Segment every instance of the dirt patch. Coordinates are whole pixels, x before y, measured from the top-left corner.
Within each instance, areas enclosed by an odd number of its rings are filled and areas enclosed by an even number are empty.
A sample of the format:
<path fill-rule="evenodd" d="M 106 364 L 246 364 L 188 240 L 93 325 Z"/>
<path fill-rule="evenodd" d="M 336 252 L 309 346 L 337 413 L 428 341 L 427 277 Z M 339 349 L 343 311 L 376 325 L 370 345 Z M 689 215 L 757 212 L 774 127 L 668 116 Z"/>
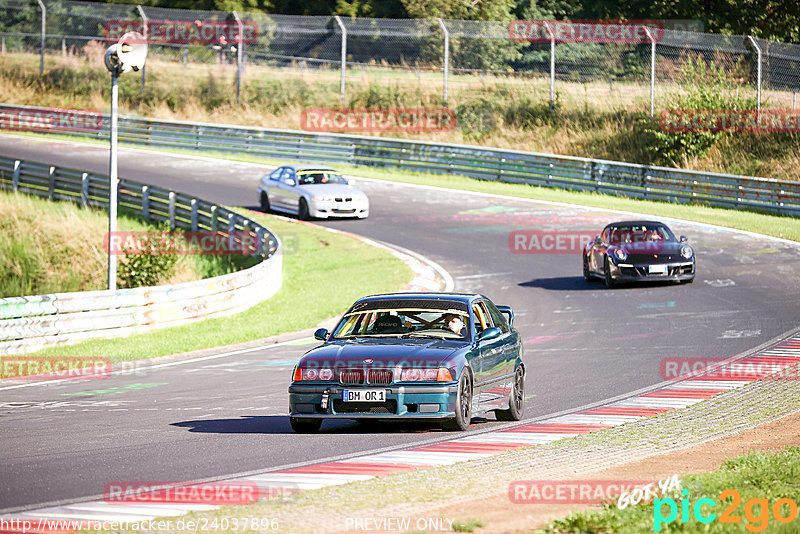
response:
<path fill-rule="evenodd" d="M 800 446 L 800 411 L 789 416 L 729 436 L 686 448 L 577 477 L 581 480 L 643 480 L 655 482 L 666 479 L 676 473 L 680 476 L 714 471 L 720 467 L 724 460 L 742 455 L 752 451 L 777 452 L 789 446 Z M 417 520 L 441 517 L 459 521 L 478 520 L 483 526 L 473 531 L 479 533 L 505 533 L 528 532 L 546 526 L 549 522 L 567 515 L 571 512 L 600 507 L 588 505 L 513 504 L 506 493 L 490 497 L 471 500 L 430 510 L 411 519 L 411 525 L 416 524 Z M 535 473 L 521 473 L 519 479 L 536 479 Z"/>

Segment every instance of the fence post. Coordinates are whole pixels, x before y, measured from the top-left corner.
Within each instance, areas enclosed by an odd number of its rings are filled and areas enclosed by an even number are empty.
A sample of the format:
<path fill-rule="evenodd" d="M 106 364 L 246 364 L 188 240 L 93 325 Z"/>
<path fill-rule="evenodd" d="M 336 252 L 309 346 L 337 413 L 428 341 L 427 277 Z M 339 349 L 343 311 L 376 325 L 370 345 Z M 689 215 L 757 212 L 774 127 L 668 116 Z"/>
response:
<path fill-rule="evenodd" d="M 149 35 L 148 19 L 141 5 L 136 6 L 141 18 L 143 19 L 143 34 L 146 43 L 148 41 Z M 141 69 L 141 80 L 140 95 L 143 95 L 145 90 L 146 66 L 147 65 L 143 65 Z"/>
<path fill-rule="evenodd" d="M 81 179 L 81 201 L 84 208 L 88 206 L 88 200 L 89 178 L 89 173 L 83 172 Z"/>
<path fill-rule="evenodd" d="M 230 251 L 234 250 L 234 236 L 236 220 L 235 217 L 236 217 L 234 213 L 228 213 L 228 223 L 227 227 L 228 239 L 228 250 Z"/>
<path fill-rule="evenodd" d="M 5 55 L 6 53 L 6 45 L 5 36 L 2 36 L 1 50 L 0 53 L 2 53 L 2 55 Z"/>
<path fill-rule="evenodd" d="M 56 166 L 51 166 L 49 170 L 49 175 L 48 179 L 49 187 L 49 194 L 48 196 L 50 201 L 54 201 L 55 189 Z"/>
<path fill-rule="evenodd" d="M 46 30 L 46 7 L 42 0 L 37 0 L 40 7 L 42 13 L 41 18 L 41 35 L 40 58 L 40 77 L 43 77 L 44 65 L 45 44 Z"/>
<path fill-rule="evenodd" d="M 238 26 L 237 60 L 236 85 L 236 102 L 240 103 L 240 89 L 243 65 L 242 64 L 243 29 L 243 24 L 236 11 L 232 11 L 232 13 Z"/>
<path fill-rule="evenodd" d="M 169 204 L 168 211 L 170 230 L 175 230 L 176 226 L 175 222 L 176 200 L 176 195 L 174 191 L 169 191 Z"/>
<path fill-rule="evenodd" d="M 61 45 L 62 53 L 62 58 L 66 58 L 66 41 L 65 36 L 62 36 L 62 43 L 61 41 L 62 47 Z"/>
<path fill-rule="evenodd" d="M 21 160 L 15 160 L 14 164 L 12 182 L 12 191 L 16 193 L 19 187 Z"/>
<path fill-rule="evenodd" d="M 342 34 L 341 41 L 341 70 L 340 93 L 340 98 L 343 104 L 345 97 L 345 89 L 346 67 L 347 41 L 347 31 L 339 16 L 335 16 L 334 18 L 338 25 Z"/>
<path fill-rule="evenodd" d="M 150 194 L 150 190 L 149 186 L 145 185 L 142 188 L 142 215 L 143 219 L 148 220 L 150 219 L 150 210 L 149 212 L 150 203 L 149 198 Z"/>
<path fill-rule="evenodd" d="M 441 18 L 437 18 L 437 20 L 444 33 L 444 51 L 443 64 L 444 78 L 443 101 L 443 105 L 447 108 L 448 92 L 448 82 L 449 60 L 449 32 Z"/>
<path fill-rule="evenodd" d="M 198 204 L 197 199 L 193 198 L 191 200 L 191 231 L 196 232 L 198 229 Z"/>
<path fill-rule="evenodd" d="M 551 109 L 554 109 L 554 90 L 555 68 L 555 34 L 553 29 L 548 22 L 544 22 L 544 24 L 547 29 L 550 36 L 551 45 L 550 50 L 550 105 Z"/>
<path fill-rule="evenodd" d="M 212 232 L 216 232 L 218 229 L 218 222 L 217 205 L 212 205 L 210 212 L 210 228 Z"/>
<path fill-rule="evenodd" d="M 188 53 L 188 46 L 184 46 L 186 47 L 183 47 L 182 61 L 184 67 L 188 66 L 187 65 Z"/>
<path fill-rule="evenodd" d="M 644 26 L 645 31 L 651 44 L 651 53 L 650 76 L 650 116 L 654 118 L 655 100 L 655 73 L 656 51 L 656 41 L 648 27 Z"/>
<path fill-rule="evenodd" d="M 750 43 L 757 52 L 757 110 L 759 114 L 761 110 L 762 96 L 762 53 L 761 49 L 756 41 L 753 37 L 748 35 L 748 39 Z"/>

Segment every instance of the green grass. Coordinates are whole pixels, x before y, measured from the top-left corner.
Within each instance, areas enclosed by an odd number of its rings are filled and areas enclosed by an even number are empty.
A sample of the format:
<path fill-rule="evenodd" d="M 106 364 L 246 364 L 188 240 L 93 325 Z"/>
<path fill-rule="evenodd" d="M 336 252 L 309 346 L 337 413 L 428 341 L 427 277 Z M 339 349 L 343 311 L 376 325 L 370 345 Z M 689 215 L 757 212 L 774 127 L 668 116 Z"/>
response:
<path fill-rule="evenodd" d="M 72 345 L 45 349 L 35 354 L 73 356 L 77 355 L 107 357 L 116 362 L 148 358 L 248 341 L 308 328 L 323 320 L 340 314 L 359 297 L 369 294 L 398 290 L 413 278 L 411 270 L 402 262 L 384 250 L 369 246 L 354 238 L 315 226 L 287 221 L 276 217 L 239 210 L 275 232 L 283 239 L 294 244 L 284 257 L 283 286 L 277 294 L 249 309 L 233 316 L 206 320 L 187 325 L 134 335 L 122 340 L 118 338 L 92 340 Z"/>
<path fill-rule="evenodd" d="M 717 472 L 686 476 L 681 479 L 682 489 L 689 491 L 687 496 L 679 494 L 666 498 L 674 498 L 677 511 L 676 519 L 669 523 L 659 522 L 659 532 L 704 533 L 750 532 L 797 533 L 800 523 L 798 518 L 787 524 L 780 524 L 773 514 L 773 506 L 779 498 L 788 498 L 797 503 L 800 499 L 800 447 L 790 447 L 776 454 L 754 452 L 726 461 Z M 660 511 L 654 508 L 654 503 L 633 505 L 620 510 L 615 503 L 605 504 L 603 510 L 574 513 L 563 519 L 555 521 L 542 531 L 547 534 L 557 534 L 577 532 L 630 534 L 654 531 L 656 517 L 667 518 L 670 514 L 670 507 L 666 502 L 658 503 Z M 715 513 L 718 517 L 707 525 L 694 520 L 693 507 L 701 498 L 709 498 L 717 503 L 713 510 L 705 503 L 700 511 L 704 514 Z M 740 516 L 741 522 L 728 524 L 719 522 L 719 517 L 725 509 L 730 509 L 730 516 Z M 733 495 L 720 500 L 720 494 L 726 490 L 736 490 L 742 499 L 736 508 Z M 688 500 L 690 508 L 687 522 L 682 522 L 681 509 L 683 497 Z M 789 505 L 783 505 L 780 509 L 784 518 L 789 516 Z M 767 508 L 755 504 L 762 499 L 766 500 Z"/>
<path fill-rule="evenodd" d="M 108 215 L 104 210 L 84 209 L 70 201 L 54 202 L 29 195 L 0 191 L 0 265 L 0 298 L 60 292 L 99 290 L 107 288 L 107 259 L 103 239 L 108 229 Z M 118 216 L 118 230 L 142 232 L 157 229 L 150 223 L 123 211 Z M 186 280 L 199 278 L 195 263 L 187 258 L 173 266 L 172 275 Z"/>

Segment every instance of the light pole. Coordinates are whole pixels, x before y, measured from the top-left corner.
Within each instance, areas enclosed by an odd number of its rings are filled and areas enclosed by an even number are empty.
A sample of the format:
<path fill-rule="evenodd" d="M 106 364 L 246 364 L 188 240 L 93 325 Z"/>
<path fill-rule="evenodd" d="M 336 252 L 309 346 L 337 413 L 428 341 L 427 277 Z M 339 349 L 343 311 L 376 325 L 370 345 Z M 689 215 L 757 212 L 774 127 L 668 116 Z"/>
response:
<path fill-rule="evenodd" d="M 118 174 L 117 153 L 118 123 L 118 77 L 121 73 L 128 72 L 132 70 L 137 71 L 144 67 L 147 53 L 147 45 L 145 39 L 140 33 L 130 32 L 122 36 L 118 42 L 107 49 L 104 57 L 105 65 L 112 75 L 111 98 L 110 152 L 109 167 L 109 227 L 107 247 L 108 253 L 108 289 L 112 291 L 116 290 L 117 267 L 116 256 L 112 249 L 112 237 L 116 233 L 117 221 Z"/>

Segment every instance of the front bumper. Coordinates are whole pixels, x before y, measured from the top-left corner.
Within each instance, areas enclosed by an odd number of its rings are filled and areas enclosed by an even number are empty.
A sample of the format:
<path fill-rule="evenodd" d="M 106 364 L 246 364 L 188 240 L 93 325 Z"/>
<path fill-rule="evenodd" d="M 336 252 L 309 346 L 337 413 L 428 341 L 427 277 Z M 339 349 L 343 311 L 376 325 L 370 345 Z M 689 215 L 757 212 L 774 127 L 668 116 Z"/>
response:
<path fill-rule="evenodd" d="M 609 262 L 611 277 L 616 282 L 666 281 L 681 281 L 694 279 L 695 275 L 695 261 L 685 261 L 681 262 L 674 262 L 657 265 L 666 266 L 666 274 L 650 273 L 650 264 L 632 263 L 620 262 L 616 264 Z"/>
<path fill-rule="evenodd" d="M 309 205 L 309 215 L 316 218 L 338 218 L 351 217 L 366 218 L 369 214 L 369 207 L 368 203 L 358 202 L 316 201 L 312 201 Z"/>
<path fill-rule="evenodd" d="M 402 418 L 407 419 L 440 419 L 454 416 L 456 404 L 458 387 L 457 383 L 447 384 L 436 383 L 427 385 L 357 386 L 346 386 L 339 384 L 292 384 L 289 388 L 290 417 L 315 418 L 370 419 Z M 387 393 L 385 402 L 342 402 L 344 389 L 384 389 Z M 327 396 L 327 402 L 323 404 L 323 396 Z"/>

